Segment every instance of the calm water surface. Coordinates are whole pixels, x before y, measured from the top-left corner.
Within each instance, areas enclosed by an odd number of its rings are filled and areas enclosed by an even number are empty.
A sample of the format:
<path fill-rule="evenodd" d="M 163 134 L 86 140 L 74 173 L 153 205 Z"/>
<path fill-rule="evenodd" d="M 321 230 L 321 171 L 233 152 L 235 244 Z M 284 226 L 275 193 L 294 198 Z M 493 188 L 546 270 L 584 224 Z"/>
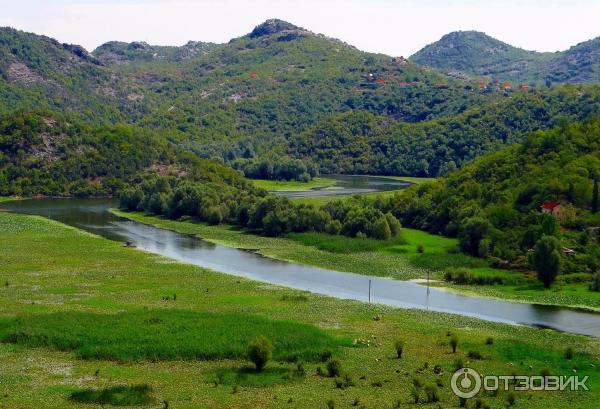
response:
<path fill-rule="evenodd" d="M 470 316 L 490 321 L 537 326 L 556 329 L 562 331 L 600 337 L 600 315 L 563 308 L 542 306 L 465 296 L 409 282 L 328 270 L 269 259 L 250 252 L 213 244 L 191 236 L 156 228 L 117 217 L 109 213 L 108 209 L 117 204 L 106 199 L 43 199 L 4 203 L 0 206 L 18 212 L 40 215 L 99 235 L 109 239 L 123 242 L 132 241 L 140 249 L 221 272 L 265 282 L 340 298 L 367 301 L 369 283 L 371 279 L 371 301 L 397 307 L 424 309 Z"/>
<path fill-rule="evenodd" d="M 290 197 L 312 197 L 335 196 L 353 194 L 357 194 L 373 192 L 380 192 L 405 189 L 411 185 L 411 183 L 390 178 L 374 176 L 354 175 L 323 175 L 327 178 L 336 180 L 335 188 L 319 189 L 315 189 L 307 191 L 289 191 L 273 192 L 281 196 Z"/>

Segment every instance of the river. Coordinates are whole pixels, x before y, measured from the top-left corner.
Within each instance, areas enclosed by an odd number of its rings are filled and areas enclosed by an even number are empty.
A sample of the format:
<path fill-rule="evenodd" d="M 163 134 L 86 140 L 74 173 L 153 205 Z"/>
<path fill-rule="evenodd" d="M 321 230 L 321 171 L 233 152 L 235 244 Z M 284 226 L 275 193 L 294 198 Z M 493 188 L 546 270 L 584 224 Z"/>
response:
<path fill-rule="evenodd" d="M 192 236 L 157 228 L 120 218 L 107 211 L 117 204 L 107 199 L 38 199 L 2 203 L 0 206 L 15 212 L 40 215 L 91 232 L 108 239 L 123 242 L 130 241 L 142 250 L 228 274 L 343 299 L 369 301 L 369 283 L 371 289 L 370 296 L 371 302 L 397 307 L 421 309 L 463 315 L 496 322 L 530 325 L 590 336 L 600 337 L 600 314 L 564 308 L 512 302 L 462 295 L 441 289 L 428 287 L 416 283 L 328 270 L 266 258 L 251 252 L 213 244 Z"/>

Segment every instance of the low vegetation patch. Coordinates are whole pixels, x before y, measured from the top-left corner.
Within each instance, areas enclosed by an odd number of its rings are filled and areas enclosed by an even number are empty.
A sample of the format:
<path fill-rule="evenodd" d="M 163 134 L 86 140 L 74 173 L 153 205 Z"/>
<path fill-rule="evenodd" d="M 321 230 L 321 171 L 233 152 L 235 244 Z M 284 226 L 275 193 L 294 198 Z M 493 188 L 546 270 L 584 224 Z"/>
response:
<path fill-rule="evenodd" d="M 213 372 L 207 375 L 207 380 L 217 385 L 222 385 L 246 387 L 268 387 L 276 385 L 290 383 L 300 381 L 304 379 L 304 373 L 293 369 L 282 367 L 268 367 L 261 371 L 257 371 L 254 367 L 244 367 L 240 368 L 220 368 Z"/>
<path fill-rule="evenodd" d="M 395 237 L 388 240 L 380 240 L 369 238 L 353 238 L 345 236 L 316 233 L 290 233 L 287 237 L 304 245 L 315 247 L 322 250 L 334 253 L 349 253 L 375 251 L 394 245 L 405 243 L 401 236 Z"/>
<path fill-rule="evenodd" d="M 152 390 L 150 386 L 143 384 L 144 385 L 126 386 L 118 386 L 100 389 L 86 389 L 73 392 L 70 396 L 70 400 L 79 403 L 97 404 L 104 405 L 127 406 L 149 404 L 152 400 L 150 394 Z"/>
<path fill-rule="evenodd" d="M 314 326 L 292 322 L 271 320 L 252 315 L 238 314 L 203 313 L 175 310 L 155 310 L 122 313 L 113 315 L 72 312 L 27 316 L 0 321 L 0 341 L 31 347 L 47 347 L 62 351 L 74 351 L 81 359 L 101 359 L 122 361 L 197 360 L 233 359 L 245 357 L 249 342 L 263 335 L 272 341 L 273 349 L 273 358 L 277 360 L 292 360 L 317 361 L 324 350 L 330 350 L 340 343 Z"/>

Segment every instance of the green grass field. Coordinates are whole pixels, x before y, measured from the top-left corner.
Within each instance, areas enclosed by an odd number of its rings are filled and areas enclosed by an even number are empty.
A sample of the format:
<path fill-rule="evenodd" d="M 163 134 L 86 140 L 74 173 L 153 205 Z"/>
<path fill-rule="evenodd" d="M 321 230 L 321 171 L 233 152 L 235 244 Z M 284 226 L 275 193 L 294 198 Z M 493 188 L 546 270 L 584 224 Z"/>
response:
<path fill-rule="evenodd" d="M 457 316 L 417 310 L 401 310 L 310 294 L 207 271 L 130 248 L 39 217 L 0 213 L 0 293 L 1 333 L 0 406 L 8 408 L 97 408 L 130 403 L 143 407 L 196 408 L 326 408 L 329 400 L 335 408 L 458 407 L 458 399 L 451 393 L 449 382 L 457 360 L 485 374 L 515 374 L 538 375 L 547 368 L 553 374 L 577 374 L 589 376 L 590 392 L 516 392 L 515 408 L 596 408 L 600 395 L 600 340 L 531 328 L 498 324 Z M 251 368 L 251 364 L 239 355 L 239 348 L 259 331 L 273 337 L 275 357 L 260 374 Z M 326 363 L 287 359 L 287 353 L 305 349 L 330 348 L 345 378 L 327 377 Z M 441 402 L 415 405 L 411 391 L 415 378 L 423 385 L 436 385 Z M 505 408 L 508 395 L 504 390 L 495 396 L 486 394 L 481 397 L 490 408 Z M 397 359 L 393 344 L 398 338 L 405 342 L 402 359 Z M 449 331 L 458 336 L 458 351 L 453 354 L 449 345 Z M 573 347 L 575 357 L 568 359 L 563 356 L 566 347 Z M 423 388 L 418 393 L 420 401 L 427 399 Z M 483 359 L 469 359 L 476 351 Z M 90 356 L 81 352 L 96 349 Z M 152 355 L 150 347 L 162 353 Z"/>
<path fill-rule="evenodd" d="M 333 179 L 317 177 L 308 182 L 290 181 L 257 180 L 251 180 L 255 186 L 271 191 L 306 191 L 314 189 L 322 189 L 333 188 L 337 181 Z"/>
<path fill-rule="evenodd" d="M 406 176 L 385 176 L 387 177 L 416 184 L 422 184 L 428 182 L 430 182 L 436 180 L 436 178 L 414 177 Z"/>

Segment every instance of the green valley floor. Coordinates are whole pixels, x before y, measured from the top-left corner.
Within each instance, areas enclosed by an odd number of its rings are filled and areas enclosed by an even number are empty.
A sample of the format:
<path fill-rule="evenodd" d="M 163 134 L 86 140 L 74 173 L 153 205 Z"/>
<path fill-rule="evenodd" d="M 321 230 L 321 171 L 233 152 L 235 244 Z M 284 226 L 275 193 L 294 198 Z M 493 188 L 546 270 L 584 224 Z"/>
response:
<path fill-rule="evenodd" d="M 480 407 L 505 408 L 510 397 L 515 397 L 514 408 L 596 408 L 600 395 L 600 340 L 537 329 L 496 324 L 468 318 L 416 310 L 402 310 L 314 295 L 220 274 L 153 255 L 39 217 L 0 213 L 0 390 L 0 408 L 37 408 L 108 407 L 112 404 L 136 404 L 143 407 L 196 408 L 372 408 L 415 407 L 415 392 L 420 402 L 437 397 L 439 402 L 418 404 L 422 408 L 457 407 L 460 401 L 450 391 L 449 380 L 456 366 L 467 365 L 485 374 L 566 375 L 574 373 L 590 376 L 588 392 L 503 392 L 481 396 Z M 259 334 L 267 336 L 274 344 L 273 358 L 259 374 L 244 357 L 245 345 Z M 403 356 L 398 360 L 394 346 L 396 340 L 404 341 Z M 336 366 L 330 362 L 336 361 L 340 377 L 328 377 L 328 370 Z M 455 354 L 449 342 L 455 336 L 459 343 Z M 565 352 L 572 347 L 572 358 Z"/>

